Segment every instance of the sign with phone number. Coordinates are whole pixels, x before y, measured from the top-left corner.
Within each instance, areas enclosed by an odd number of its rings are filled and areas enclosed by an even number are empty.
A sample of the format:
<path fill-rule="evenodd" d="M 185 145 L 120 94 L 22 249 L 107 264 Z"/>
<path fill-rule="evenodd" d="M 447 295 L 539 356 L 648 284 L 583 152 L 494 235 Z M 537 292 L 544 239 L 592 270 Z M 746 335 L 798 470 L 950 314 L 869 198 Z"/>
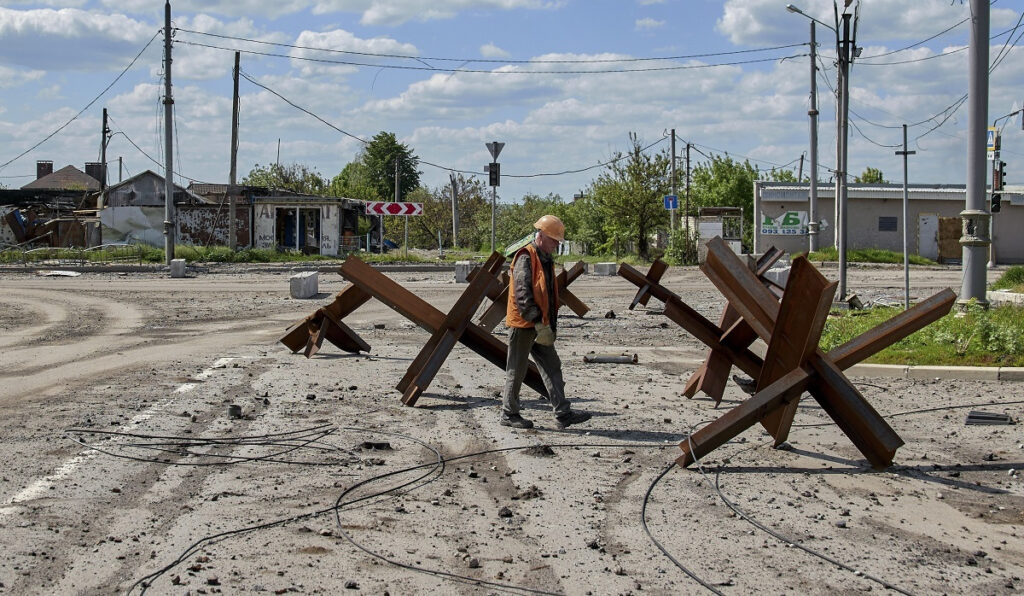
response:
<path fill-rule="evenodd" d="M 763 215 L 760 230 L 761 235 L 806 235 L 808 228 L 807 224 L 808 218 L 806 211 L 788 211 L 776 218 L 772 218 L 767 215 Z"/>

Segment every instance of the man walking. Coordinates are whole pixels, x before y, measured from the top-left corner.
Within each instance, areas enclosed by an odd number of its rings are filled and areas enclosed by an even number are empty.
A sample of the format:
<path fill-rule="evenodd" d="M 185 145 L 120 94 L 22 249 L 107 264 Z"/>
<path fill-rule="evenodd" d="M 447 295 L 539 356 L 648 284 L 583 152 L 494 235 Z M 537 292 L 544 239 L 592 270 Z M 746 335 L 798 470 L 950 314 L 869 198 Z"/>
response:
<path fill-rule="evenodd" d="M 533 241 L 515 254 L 510 269 L 511 282 L 508 296 L 506 324 L 511 330 L 509 344 L 500 425 L 523 429 L 533 428 L 533 422 L 520 416 L 519 393 L 528 368 L 530 354 L 537 364 L 559 427 L 563 429 L 571 425 L 584 422 L 592 418 L 589 413 L 573 411 L 564 394 L 564 383 L 559 356 L 554 347 L 557 331 L 558 291 L 554 273 L 554 264 L 551 254 L 564 239 L 564 223 L 555 215 L 544 215 L 533 225 L 537 232 Z"/>

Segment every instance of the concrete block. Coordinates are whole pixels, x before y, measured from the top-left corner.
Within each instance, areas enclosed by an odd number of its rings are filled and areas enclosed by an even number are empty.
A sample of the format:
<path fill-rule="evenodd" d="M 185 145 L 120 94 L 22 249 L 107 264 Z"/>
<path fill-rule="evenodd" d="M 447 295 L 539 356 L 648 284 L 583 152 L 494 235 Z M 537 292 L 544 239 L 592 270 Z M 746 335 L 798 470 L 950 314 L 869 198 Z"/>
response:
<path fill-rule="evenodd" d="M 185 278 L 186 263 L 185 259 L 172 259 L 170 265 L 170 276 L 173 278 Z"/>
<path fill-rule="evenodd" d="M 786 287 L 790 270 L 790 266 L 781 267 L 773 267 L 764 273 L 764 277 L 784 288 Z"/>
<path fill-rule="evenodd" d="M 290 294 L 292 298 L 301 299 L 305 299 L 315 297 L 318 293 L 318 271 L 306 271 L 294 274 L 290 278 Z"/>
<path fill-rule="evenodd" d="M 455 283 L 469 283 L 468 276 L 477 264 L 472 261 L 457 261 L 455 264 Z"/>
<path fill-rule="evenodd" d="M 998 378 L 1001 381 L 1010 381 L 1017 382 L 1024 381 L 1024 367 L 999 367 Z"/>
<path fill-rule="evenodd" d="M 600 276 L 613 276 L 617 274 L 617 263 L 611 262 L 606 262 L 604 263 L 596 263 L 594 269 L 594 274 Z"/>
<path fill-rule="evenodd" d="M 979 380 L 995 381 L 999 379 L 999 367 L 943 366 L 909 366 L 907 378 L 922 379 L 930 379 L 935 378 L 946 379 Z"/>
<path fill-rule="evenodd" d="M 852 366 L 844 371 L 847 376 L 868 377 L 901 378 L 907 376 L 908 366 L 902 365 L 859 363 Z"/>

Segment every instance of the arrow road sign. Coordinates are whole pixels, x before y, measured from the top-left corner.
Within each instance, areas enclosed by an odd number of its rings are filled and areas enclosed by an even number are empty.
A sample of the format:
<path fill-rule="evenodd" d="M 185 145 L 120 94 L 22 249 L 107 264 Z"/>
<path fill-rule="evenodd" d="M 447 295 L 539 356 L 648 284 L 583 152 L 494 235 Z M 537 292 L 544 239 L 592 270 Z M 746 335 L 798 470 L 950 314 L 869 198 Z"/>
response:
<path fill-rule="evenodd" d="M 423 211 L 423 203 L 399 202 L 373 202 L 367 201 L 365 209 L 365 215 L 396 215 L 415 216 L 422 215 Z"/>

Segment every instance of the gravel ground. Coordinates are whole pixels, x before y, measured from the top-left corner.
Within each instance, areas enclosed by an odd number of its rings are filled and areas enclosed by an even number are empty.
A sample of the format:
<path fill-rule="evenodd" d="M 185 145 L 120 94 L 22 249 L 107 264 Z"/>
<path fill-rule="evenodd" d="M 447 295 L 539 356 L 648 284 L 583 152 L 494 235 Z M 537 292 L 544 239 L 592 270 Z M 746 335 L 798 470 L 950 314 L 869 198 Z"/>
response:
<path fill-rule="evenodd" d="M 322 274 L 316 300 L 288 299 L 288 273 L 220 268 L 181 280 L 154 273 L 102 274 L 59 279 L 0 272 L 0 403 L 3 407 L 0 490 L 0 592 L 40 594 L 159 593 L 512 593 L 516 594 L 851 593 L 890 588 L 908 593 L 1012 593 L 1024 586 L 1024 439 L 1019 426 L 965 426 L 971 408 L 1022 416 L 1020 385 L 955 379 L 852 378 L 858 388 L 904 439 L 893 468 L 876 473 L 811 398 L 804 396 L 788 444 L 776 450 L 760 427 L 753 427 L 691 469 L 670 467 L 686 434 L 740 402 L 746 395 L 732 382 L 719 409 L 705 397 L 682 398 L 682 387 L 705 353 L 701 344 L 662 316 L 656 300 L 646 309 L 626 310 L 636 289 L 622 279 L 583 275 L 571 289 L 593 309 L 586 317 L 563 315 L 558 345 L 574 407 L 594 413 L 590 423 L 559 432 L 545 402 L 524 388 L 524 414 L 538 424 L 533 431 L 516 431 L 497 425 L 503 372 L 464 347 L 456 348 L 415 408 L 403 407 L 394 386 L 429 335 L 379 302 L 370 301 L 345 319 L 373 348 L 371 354 L 349 355 L 329 345 L 309 360 L 277 343 L 287 326 L 325 303 L 346 284 L 339 276 Z M 716 321 L 724 300 L 695 268 L 672 268 L 662 282 L 704 315 Z M 387 274 L 444 312 L 454 303 L 462 289 L 448 272 Z M 849 286 L 868 301 L 900 301 L 902 273 L 894 268 L 853 267 Z M 912 271 L 916 297 L 961 284 L 959 270 L 935 268 Z M 638 354 L 639 365 L 584 364 L 589 352 Z"/>

